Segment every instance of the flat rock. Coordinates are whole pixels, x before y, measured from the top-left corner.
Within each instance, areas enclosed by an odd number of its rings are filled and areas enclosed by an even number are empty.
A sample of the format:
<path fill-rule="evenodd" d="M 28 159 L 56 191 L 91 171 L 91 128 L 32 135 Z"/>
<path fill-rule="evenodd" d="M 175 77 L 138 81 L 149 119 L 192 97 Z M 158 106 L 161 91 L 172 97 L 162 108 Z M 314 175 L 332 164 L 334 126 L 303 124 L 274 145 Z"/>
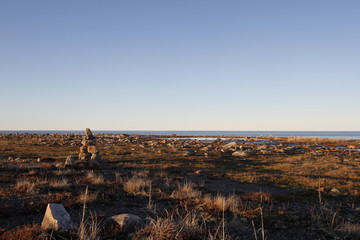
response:
<path fill-rule="evenodd" d="M 46 210 L 41 226 L 42 230 L 53 230 L 57 231 L 62 230 L 67 230 L 74 229 L 76 228 L 70 217 L 69 213 L 66 211 L 62 204 L 48 204 Z"/>

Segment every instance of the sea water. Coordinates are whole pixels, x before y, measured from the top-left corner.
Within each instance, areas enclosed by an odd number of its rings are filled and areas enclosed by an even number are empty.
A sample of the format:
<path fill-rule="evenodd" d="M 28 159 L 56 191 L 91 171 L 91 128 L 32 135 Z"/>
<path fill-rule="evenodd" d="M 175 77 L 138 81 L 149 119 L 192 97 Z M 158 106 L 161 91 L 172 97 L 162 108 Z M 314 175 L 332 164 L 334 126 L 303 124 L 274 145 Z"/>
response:
<path fill-rule="evenodd" d="M 264 136 L 285 137 L 289 137 L 293 136 L 298 137 L 314 137 L 327 138 L 350 139 L 360 139 L 360 131 L 175 131 L 169 130 L 165 131 L 151 130 L 141 130 L 137 131 L 133 130 L 93 130 L 93 133 L 116 134 L 128 134 L 151 135 L 166 135 L 189 136 L 216 136 L 220 137 L 222 136 L 226 137 L 233 136 L 251 136 L 255 137 Z M 86 131 L 82 130 L 71 130 L 67 131 L 61 130 L 55 131 L 57 130 L 0 130 L 0 133 L 16 133 L 23 134 L 27 133 L 32 134 L 36 133 L 37 134 L 82 134 Z"/>

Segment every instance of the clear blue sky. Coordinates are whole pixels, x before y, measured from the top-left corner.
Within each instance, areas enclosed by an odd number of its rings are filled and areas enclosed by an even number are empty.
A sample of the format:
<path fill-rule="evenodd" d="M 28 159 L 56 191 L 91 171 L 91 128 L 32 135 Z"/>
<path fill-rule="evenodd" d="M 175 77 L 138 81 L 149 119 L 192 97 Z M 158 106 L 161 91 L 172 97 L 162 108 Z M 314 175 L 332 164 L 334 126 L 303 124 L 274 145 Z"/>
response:
<path fill-rule="evenodd" d="M 2 0 L 0 6 L 0 130 L 68 130 L 90 128 L 97 130 L 360 130 L 360 0 L 288 0 L 278 1 L 236 0 L 159 1 L 155 0 L 131 1 L 84 1 Z"/>

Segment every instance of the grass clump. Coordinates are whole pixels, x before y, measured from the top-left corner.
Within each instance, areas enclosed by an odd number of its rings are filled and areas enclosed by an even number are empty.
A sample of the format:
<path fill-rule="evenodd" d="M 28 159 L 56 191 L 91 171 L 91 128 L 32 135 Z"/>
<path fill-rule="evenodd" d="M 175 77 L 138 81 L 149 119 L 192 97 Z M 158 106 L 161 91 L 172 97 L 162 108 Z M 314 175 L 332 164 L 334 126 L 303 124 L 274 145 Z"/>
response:
<path fill-rule="evenodd" d="M 86 202 L 94 202 L 98 197 L 98 193 L 96 192 L 91 192 L 93 193 L 87 192 L 85 191 L 80 193 L 78 198 L 78 202 L 83 203 L 86 199 Z"/>
<path fill-rule="evenodd" d="M 217 212 L 226 211 L 230 211 L 234 213 L 239 213 L 242 205 L 241 198 L 235 195 L 227 196 L 217 195 L 213 197 L 214 196 L 209 195 L 205 195 L 203 199 L 203 202 L 208 208 L 216 210 Z"/>
<path fill-rule="evenodd" d="M 49 186 L 55 188 L 64 188 L 69 187 L 70 184 L 69 184 L 68 180 L 64 178 L 65 179 L 58 180 L 54 180 L 49 183 Z"/>
<path fill-rule="evenodd" d="M 35 193 L 36 189 L 36 183 L 28 180 L 18 180 L 16 184 L 15 189 L 21 192 L 30 193 Z"/>
<path fill-rule="evenodd" d="M 105 180 L 103 176 L 95 174 L 94 171 L 89 171 L 86 176 L 86 179 L 92 184 L 98 185 L 100 184 L 104 184 Z"/>
<path fill-rule="evenodd" d="M 198 198 L 201 196 L 201 192 L 199 190 L 195 189 L 195 184 L 189 181 L 186 181 L 181 184 L 178 184 L 178 189 L 173 192 L 171 196 L 174 198 L 183 199 L 191 199 Z"/>
<path fill-rule="evenodd" d="M 147 236 L 146 240 L 147 239 L 206 239 L 205 235 L 206 231 L 203 225 L 203 221 L 199 218 L 199 214 L 195 212 L 191 211 L 185 211 L 181 212 L 178 210 L 173 211 L 175 212 L 169 213 L 168 211 L 164 211 L 167 213 L 163 216 L 159 216 L 155 218 L 149 218 L 149 222 L 145 228 L 138 233 L 143 236 Z"/>
<path fill-rule="evenodd" d="M 137 176 L 133 176 L 133 177 L 124 182 L 123 188 L 124 190 L 125 191 L 131 194 L 137 194 L 141 193 L 141 194 L 145 193 L 145 188 L 148 186 L 150 186 L 151 182 L 150 180 L 144 179 Z"/>

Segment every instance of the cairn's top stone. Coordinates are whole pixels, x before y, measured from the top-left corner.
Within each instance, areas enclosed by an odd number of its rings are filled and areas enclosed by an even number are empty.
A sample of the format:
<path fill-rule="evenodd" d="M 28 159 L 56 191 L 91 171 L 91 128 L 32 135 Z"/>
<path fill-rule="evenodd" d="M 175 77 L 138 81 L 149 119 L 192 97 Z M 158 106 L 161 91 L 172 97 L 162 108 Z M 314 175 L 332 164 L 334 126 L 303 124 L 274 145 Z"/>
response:
<path fill-rule="evenodd" d="M 85 132 L 86 130 L 86 133 L 87 136 L 92 136 L 93 135 L 92 131 L 88 128 L 86 128 Z"/>

